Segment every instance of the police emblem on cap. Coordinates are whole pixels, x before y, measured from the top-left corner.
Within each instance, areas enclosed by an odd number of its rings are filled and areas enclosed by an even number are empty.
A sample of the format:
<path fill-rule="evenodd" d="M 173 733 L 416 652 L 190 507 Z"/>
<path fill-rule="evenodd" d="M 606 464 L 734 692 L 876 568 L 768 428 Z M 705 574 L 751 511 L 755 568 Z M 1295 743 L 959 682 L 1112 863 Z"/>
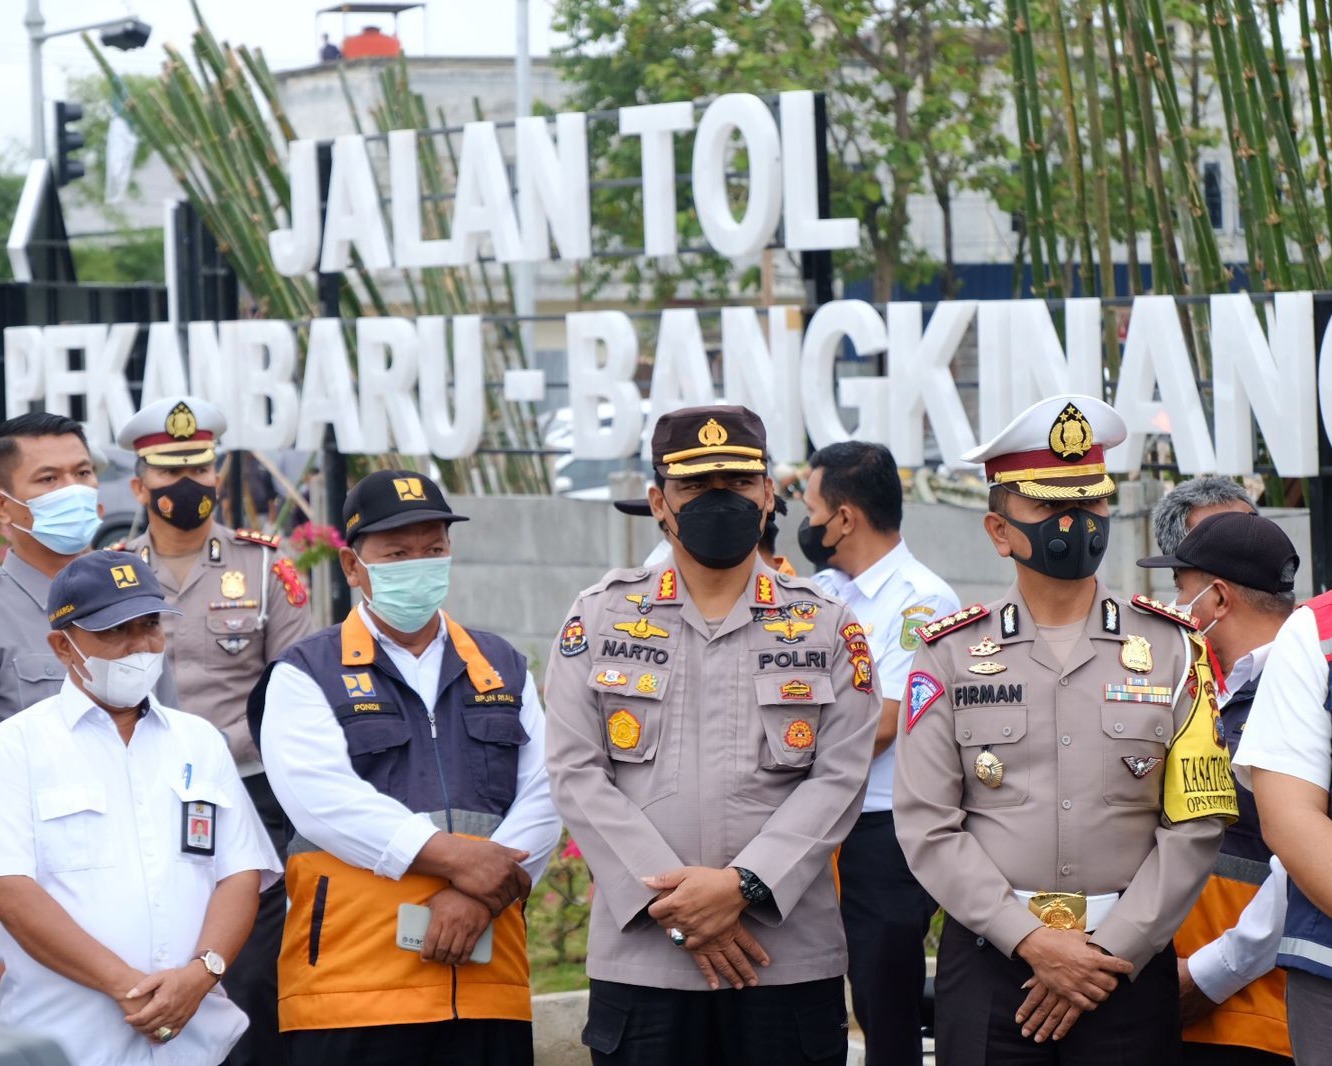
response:
<path fill-rule="evenodd" d="M 1067 462 L 1073 462 L 1080 459 L 1090 451 L 1094 442 L 1090 423 L 1074 403 L 1068 403 L 1056 418 L 1050 429 L 1049 438 L 1049 449 L 1060 459 Z"/>
<path fill-rule="evenodd" d="M 164 428 L 167 433 L 177 440 L 185 440 L 191 438 L 196 434 L 198 427 L 197 419 L 190 407 L 183 401 L 175 406 L 169 413 L 166 419 Z"/>
<path fill-rule="evenodd" d="M 395 478 L 393 483 L 399 499 L 406 502 L 412 502 L 425 501 L 426 497 L 423 489 L 421 479 L 416 477 L 406 477 L 404 478 Z"/>
<path fill-rule="evenodd" d="M 710 418 L 699 431 L 698 436 L 699 442 L 708 447 L 717 447 L 726 443 L 728 435 L 724 427 L 714 418 Z"/>
<path fill-rule="evenodd" d="M 116 588 L 122 589 L 135 587 L 139 585 L 139 581 L 132 565 L 127 564 L 112 567 L 111 572 Z"/>

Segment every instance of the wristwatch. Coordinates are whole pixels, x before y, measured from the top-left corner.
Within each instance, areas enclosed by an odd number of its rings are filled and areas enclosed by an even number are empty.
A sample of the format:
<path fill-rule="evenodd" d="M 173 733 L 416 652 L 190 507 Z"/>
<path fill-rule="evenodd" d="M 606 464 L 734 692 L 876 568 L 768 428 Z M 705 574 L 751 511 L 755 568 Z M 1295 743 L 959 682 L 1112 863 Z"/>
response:
<path fill-rule="evenodd" d="M 206 949 L 196 957 L 213 977 L 219 980 L 223 977 L 226 971 L 226 962 L 220 954 L 210 949 Z"/>
<path fill-rule="evenodd" d="M 740 891 L 745 900 L 752 904 L 760 904 L 769 900 L 772 894 L 771 889 L 753 872 L 747 869 L 736 867 L 740 877 Z"/>

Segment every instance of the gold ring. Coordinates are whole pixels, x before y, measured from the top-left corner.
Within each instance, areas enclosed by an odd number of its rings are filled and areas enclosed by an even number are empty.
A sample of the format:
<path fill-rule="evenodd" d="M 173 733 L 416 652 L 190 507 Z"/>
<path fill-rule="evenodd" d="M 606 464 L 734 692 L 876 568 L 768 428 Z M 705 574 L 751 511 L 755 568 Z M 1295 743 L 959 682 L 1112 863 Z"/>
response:
<path fill-rule="evenodd" d="M 155 1036 L 163 1043 L 170 1041 L 176 1035 L 172 1029 L 166 1026 L 161 1026 L 155 1032 Z"/>

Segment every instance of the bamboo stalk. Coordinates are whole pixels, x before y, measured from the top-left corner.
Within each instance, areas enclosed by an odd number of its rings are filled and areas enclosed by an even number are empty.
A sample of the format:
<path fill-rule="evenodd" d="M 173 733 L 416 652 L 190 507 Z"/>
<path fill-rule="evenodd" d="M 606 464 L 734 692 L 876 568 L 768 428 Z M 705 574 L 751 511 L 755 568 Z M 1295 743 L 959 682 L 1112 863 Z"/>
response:
<path fill-rule="evenodd" d="M 1083 293 L 1089 295 L 1095 292 L 1094 265 L 1085 178 L 1083 170 L 1082 150 L 1078 115 L 1061 0 L 1049 0 L 1050 14 L 1053 23 L 1066 131 L 1066 162 L 1072 180 L 1078 216 L 1079 254 L 1079 271 Z"/>

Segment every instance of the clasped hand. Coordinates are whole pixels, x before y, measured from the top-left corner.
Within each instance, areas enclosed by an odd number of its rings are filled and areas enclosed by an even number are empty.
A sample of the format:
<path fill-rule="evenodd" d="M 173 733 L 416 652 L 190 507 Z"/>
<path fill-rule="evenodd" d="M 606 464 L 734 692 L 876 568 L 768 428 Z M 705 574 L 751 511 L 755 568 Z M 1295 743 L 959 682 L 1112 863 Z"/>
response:
<path fill-rule="evenodd" d="M 1128 961 L 1106 953 L 1091 942 L 1087 933 L 1075 930 L 1056 930 L 1042 927 L 1024 938 L 1017 947 L 1017 954 L 1032 967 L 1033 975 L 1023 986 L 1029 993 L 1014 1017 L 1024 1037 L 1032 1037 L 1038 1043 L 1051 1038 L 1057 1040 L 1066 1035 L 1081 1014 L 1094 1010 L 1117 988 L 1120 976 L 1132 973 L 1133 965 Z"/>
<path fill-rule="evenodd" d="M 768 966 L 771 960 L 755 937 L 738 920 L 747 903 L 739 890 L 739 873 L 733 868 L 685 867 L 642 879 L 646 886 L 659 892 L 647 912 L 664 930 L 679 929 L 686 937 L 684 947 L 691 955 L 710 988 L 717 991 L 723 980 L 736 989 L 757 986 L 758 978 L 753 965 Z"/>

